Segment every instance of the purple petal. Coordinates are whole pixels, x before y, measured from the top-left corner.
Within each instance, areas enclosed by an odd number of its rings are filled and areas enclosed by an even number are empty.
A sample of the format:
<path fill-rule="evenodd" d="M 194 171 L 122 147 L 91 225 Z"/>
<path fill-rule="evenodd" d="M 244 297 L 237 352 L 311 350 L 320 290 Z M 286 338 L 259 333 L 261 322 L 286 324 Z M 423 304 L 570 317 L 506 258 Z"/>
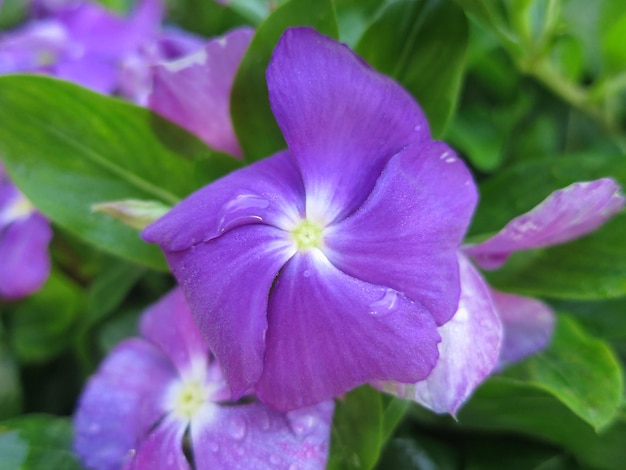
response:
<path fill-rule="evenodd" d="M 425 141 L 429 138 L 428 126 L 423 114 L 411 96 L 394 81 L 374 71 L 347 47 L 308 28 L 291 28 L 286 30 L 276 47 L 267 72 L 268 89 L 272 109 L 289 147 L 301 170 L 307 194 L 307 216 L 317 216 L 316 211 L 325 214 L 328 222 L 345 216 L 357 208 L 367 196 L 388 160 L 410 143 Z"/>
<path fill-rule="evenodd" d="M 165 27 L 159 35 L 158 39 L 159 49 L 164 58 L 168 60 L 179 58 L 197 51 L 203 47 L 206 43 L 206 39 L 200 36 L 172 27 Z"/>
<path fill-rule="evenodd" d="M 534 299 L 491 290 L 491 294 L 504 328 L 504 340 L 499 360 L 499 364 L 501 367 L 520 360 L 528 356 L 536 353 L 548 346 L 552 336 L 555 324 L 555 317 L 551 308 L 541 301 Z"/>
<path fill-rule="evenodd" d="M 432 314 L 438 325 L 445 323 L 456 311 L 460 294 L 457 252 L 468 225 L 477 200 L 476 190 L 471 175 L 462 161 L 458 159 L 447 145 L 437 142 L 423 145 L 420 149 L 410 148 L 393 158 L 388 164 L 369 198 L 358 211 L 346 219 L 327 229 L 325 240 L 327 247 L 324 251 L 335 266 L 350 275 L 371 283 L 387 286 L 401 292 L 409 298 L 424 305 Z"/>
<path fill-rule="evenodd" d="M 497 269 L 505 263 L 511 253 L 520 250 L 543 247 L 565 242 L 582 236 L 596 229 L 622 208 L 626 199 L 619 193 L 620 186 L 609 178 L 604 178 L 593 181 L 575 183 L 563 189 L 554 192 L 532 210 L 510 221 L 499 233 L 482 243 L 466 248 L 465 252 L 472 256 L 483 269 Z"/>
<path fill-rule="evenodd" d="M 152 469 L 165 470 L 169 469 L 176 470 L 190 470 L 190 466 L 183 452 L 183 438 L 185 431 L 186 425 L 174 419 L 165 418 L 149 435 L 145 440 L 143 440 L 128 464 L 124 466 L 124 470 L 143 470 Z"/>
<path fill-rule="evenodd" d="M 165 253 L 171 268 L 185 294 L 198 325 L 223 369 L 235 400 L 245 393 L 258 379 L 262 372 L 265 347 L 265 332 L 267 328 L 267 308 L 270 289 L 281 267 L 293 253 L 292 243 L 284 238 L 286 233 L 273 227 L 261 225 L 252 225 L 239 228 L 207 243 L 200 243 L 187 250 Z"/>
<path fill-rule="evenodd" d="M 480 384 L 488 377 L 497 363 L 502 341 L 503 331 L 496 309 L 490 296 L 490 291 L 482 277 L 463 255 L 459 255 L 462 292 L 458 310 L 449 322 L 439 328 L 442 340 L 439 346 L 440 356 L 437 364 L 428 378 L 413 385 L 394 383 L 385 383 L 383 389 L 400 397 L 413 400 L 438 413 L 448 413 L 455 415 L 460 407 Z"/>
<path fill-rule="evenodd" d="M 230 115 L 230 95 L 236 71 L 253 35 L 253 29 L 243 28 L 232 31 L 221 38 L 212 40 L 201 50 L 191 55 L 175 61 L 154 66 L 154 80 L 152 93 L 149 97 L 149 107 L 169 119 L 197 135 L 212 148 L 240 157 L 242 153 L 234 131 Z"/>
<path fill-rule="evenodd" d="M 40 289 L 48 278 L 51 267 L 48 246 L 52 237 L 52 231 L 49 223 L 40 213 L 34 212 L 27 216 L 16 220 L 9 224 L 3 231 L 0 226 L 0 296 L 9 299 L 16 299 L 30 294 Z"/>
<path fill-rule="evenodd" d="M 291 468 L 305 470 L 324 470 L 326 463 L 330 440 L 330 432 L 334 402 L 328 401 L 313 407 L 294 411 L 286 414 L 276 412 L 259 403 L 229 407 L 222 407 L 212 420 L 193 419 L 191 430 L 194 457 L 198 469 L 217 468 L 225 470 L 247 469 Z"/>
<path fill-rule="evenodd" d="M 140 331 L 142 335 L 160 348 L 172 361 L 182 373 L 191 368 L 192 362 L 198 358 L 208 361 L 209 355 L 208 345 L 201 335 L 193 318 L 186 300 L 180 288 L 175 288 L 156 303 L 148 308 L 143 314 L 140 323 Z"/>
<path fill-rule="evenodd" d="M 288 410 L 310 405 L 348 391 L 361 384 L 377 380 L 396 380 L 404 382 L 415 382 L 425 378 L 435 365 L 438 356 L 437 345 L 440 339 L 433 319 L 425 309 L 393 290 L 363 282 L 339 271 L 318 251 L 296 255 L 282 269 L 270 298 L 264 372 L 255 388 L 261 401 L 278 410 Z"/>
<path fill-rule="evenodd" d="M 169 383 L 176 378 L 176 372 L 171 363 L 156 347 L 141 339 L 129 339 L 117 346 L 102 364 L 97 372 L 89 381 L 80 398 L 74 418 L 75 430 L 74 448 L 87 467 L 105 470 L 118 470 L 129 454 L 165 413 L 161 391 L 165 391 Z"/>
<path fill-rule="evenodd" d="M 55 62 L 57 58 L 67 47 L 69 39 L 65 30 L 59 22 L 51 20 L 33 22 L 13 32 L 3 34 L 0 43 L 0 73 L 11 73 L 25 71 L 38 71 L 51 62 Z"/>
<path fill-rule="evenodd" d="M 59 61 L 53 68 L 56 77 L 70 81 L 104 94 L 110 94 L 114 92 L 117 86 L 118 78 L 118 72 L 117 65 L 111 60 L 103 59 L 97 56 L 88 55 L 84 55 L 77 59 L 65 58 Z"/>
<path fill-rule="evenodd" d="M 303 204 L 304 198 L 302 184 L 299 174 L 287 152 L 283 152 L 234 172 L 197 191 L 176 206 L 166 215 L 145 229 L 142 236 L 148 242 L 158 243 L 165 251 L 176 251 L 186 249 L 196 244 L 214 239 L 238 226 L 250 224 L 270 224 L 279 227 L 291 226 L 294 220 L 298 220 L 304 211 Z"/>

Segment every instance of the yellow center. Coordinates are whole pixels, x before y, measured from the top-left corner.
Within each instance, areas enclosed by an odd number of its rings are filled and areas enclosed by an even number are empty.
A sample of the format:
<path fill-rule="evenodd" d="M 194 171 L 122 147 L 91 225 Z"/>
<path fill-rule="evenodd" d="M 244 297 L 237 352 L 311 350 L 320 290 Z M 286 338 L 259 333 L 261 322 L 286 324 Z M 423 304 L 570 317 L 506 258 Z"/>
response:
<path fill-rule="evenodd" d="M 317 225 L 312 223 L 308 220 L 304 220 L 292 231 L 292 235 L 297 247 L 301 251 L 305 251 L 314 248 L 321 248 L 323 241 L 323 229 Z"/>
<path fill-rule="evenodd" d="M 181 382 L 174 398 L 173 409 L 173 413 L 181 419 L 190 419 L 198 410 L 206 400 L 207 391 L 205 386 L 199 382 L 194 380 Z"/>

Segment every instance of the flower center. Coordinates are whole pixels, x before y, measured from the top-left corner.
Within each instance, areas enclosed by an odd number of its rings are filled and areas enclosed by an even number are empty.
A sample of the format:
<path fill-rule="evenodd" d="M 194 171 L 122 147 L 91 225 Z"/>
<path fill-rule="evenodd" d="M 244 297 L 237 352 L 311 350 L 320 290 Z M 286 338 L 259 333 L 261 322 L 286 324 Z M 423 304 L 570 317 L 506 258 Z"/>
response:
<path fill-rule="evenodd" d="M 323 241 L 323 228 L 305 219 L 292 231 L 292 236 L 299 251 L 305 251 L 314 248 L 321 248 Z"/>
<path fill-rule="evenodd" d="M 188 380 L 179 382 L 173 394 L 172 412 L 177 417 L 184 420 L 190 420 L 207 400 L 209 393 L 208 387 L 199 381 L 195 380 Z"/>
<path fill-rule="evenodd" d="M 16 198 L 2 211 L 0 211 L 0 226 L 11 223 L 29 215 L 34 211 L 34 207 L 26 197 L 19 193 Z"/>

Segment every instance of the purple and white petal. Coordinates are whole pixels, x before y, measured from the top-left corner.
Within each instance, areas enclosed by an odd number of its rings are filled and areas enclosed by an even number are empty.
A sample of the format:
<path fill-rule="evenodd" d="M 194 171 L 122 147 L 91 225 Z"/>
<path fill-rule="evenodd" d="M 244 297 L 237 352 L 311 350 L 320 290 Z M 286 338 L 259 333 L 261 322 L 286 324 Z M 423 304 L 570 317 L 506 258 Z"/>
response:
<path fill-rule="evenodd" d="M 176 371 L 171 362 L 155 347 L 143 339 L 129 339 L 117 346 L 101 365 L 98 371 L 89 381 L 81 396 L 74 417 L 75 433 L 74 448 L 87 467 L 102 470 L 117 470 L 150 430 L 166 412 L 163 401 L 163 392 L 176 376 Z"/>
<path fill-rule="evenodd" d="M 36 211 L 31 214 L 13 221 L 3 229 L 0 222 L 0 297 L 11 299 L 21 298 L 40 289 L 48 278 L 50 273 L 51 265 L 48 249 L 53 234 L 48 220 Z"/>
<path fill-rule="evenodd" d="M 469 170 L 446 144 L 435 142 L 415 148 L 411 147 L 393 158 L 385 168 L 367 201 L 352 216 L 326 229 L 324 252 L 332 263 L 345 273 L 371 283 L 386 286 L 401 292 L 412 300 L 420 303 L 429 310 L 439 326 L 449 320 L 456 310 L 460 293 L 457 253 L 477 201 L 476 189 Z"/>
<path fill-rule="evenodd" d="M 414 382 L 426 378 L 438 359 L 437 345 L 440 339 L 435 323 L 428 311 L 392 289 L 363 282 L 339 271 L 317 250 L 294 256 L 282 269 L 270 296 L 264 370 L 255 390 L 263 402 L 278 410 L 290 410 L 314 404 L 348 391 L 361 384 L 378 380 L 396 380 L 404 382 Z"/>
<path fill-rule="evenodd" d="M 166 417 L 140 444 L 124 467 L 124 470 L 145 470 L 149 469 L 168 470 L 191 470 L 189 463 L 183 452 L 183 438 L 186 428 L 186 424 L 172 418 Z"/>
<path fill-rule="evenodd" d="M 149 97 L 149 107 L 165 117 L 175 122 L 195 134 L 211 147 L 238 157 L 243 156 L 236 137 L 230 115 L 230 95 L 236 71 L 253 35 L 253 30 L 249 28 L 242 28 L 230 32 L 222 37 L 211 41 L 200 50 L 190 55 L 171 62 L 163 63 L 154 67 L 154 77 L 152 93 Z"/>
<path fill-rule="evenodd" d="M 67 47 L 69 39 L 67 33 L 61 24 L 54 20 L 43 20 L 33 22 L 12 32 L 2 35 L 0 42 L 0 73 L 12 73 L 26 71 L 42 71 L 49 64 L 55 62 Z"/>
<path fill-rule="evenodd" d="M 603 224 L 624 206 L 625 198 L 619 193 L 620 187 L 616 182 L 608 177 L 592 181 L 575 183 L 563 189 L 554 192 L 532 210 L 512 220 L 497 234 L 484 242 L 466 248 L 465 252 L 473 257 L 483 269 L 497 269 L 505 263 L 511 253 L 520 250 L 544 247 L 572 240 L 589 233 Z"/>
<path fill-rule="evenodd" d="M 491 295 L 498 312 L 504 328 L 504 339 L 499 360 L 500 367 L 513 363 L 538 352 L 547 347 L 550 342 L 555 327 L 555 316 L 551 308 L 539 300 L 496 291 L 492 289 Z"/>
<path fill-rule="evenodd" d="M 112 60 L 103 58 L 96 55 L 91 55 L 87 54 L 74 59 L 70 57 L 65 57 L 60 60 L 52 67 L 53 75 L 61 79 L 70 81 L 103 94 L 110 94 L 114 92 L 118 84 L 118 73 L 117 64 Z"/>
<path fill-rule="evenodd" d="M 164 216 L 146 228 L 142 235 L 146 241 L 160 244 L 165 252 L 184 250 L 196 244 L 214 239 L 237 227 L 250 224 L 267 224 L 282 228 L 291 227 L 295 220 L 299 220 L 304 211 L 304 194 L 300 176 L 288 152 L 283 152 L 236 171 L 193 193 Z"/>
<path fill-rule="evenodd" d="M 166 253 L 167 260 L 187 299 L 199 328 L 222 367 L 235 400 L 242 396 L 259 378 L 263 369 L 268 301 L 270 289 L 283 264 L 293 255 L 294 249 L 282 230 L 263 225 L 252 225 L 239 228 L 206 243 L 200 243 L 187 250 Z"/>
<path fill-rule="evenodd" d="M 197 468 L 219 468 L 225 470 L 238 470 L 280 468 L 297 468 L 303 470 L 323 470 L 326 466 L 330 440 L 330 433 L 334 403 L 327 401 L 311 407 L 282 414 L 259 403 L 228 407 L 221 407 L 216 413 L 205 416 L 201 413 L 191 421 L 191 436 L 194 458 Z"/>
<path fill-rule="evenodd" d="M 208 346 L 205 340 L 201 335 L 193 318 L 186 300 L 180 288 L 175 288 L 146 310 L 142 315 L 139 328 L 142 336 L 158 346 L 173 362 L 181 373 L 191 368 L 194 361 L 201 361 L 203 368 L 207 367 L 209 352 Z"/>
<path fill-rule="evenodd" d="M 323 214 L 328 223 L 342 218 L 354 211 L 366 198 L 389 159 L 409 144 L 427 141 L 429 137 L 428 125 L 422 112 L 412 97 L 393 80 L 376 72 L 346 46 L 320 34 L 309 28 L 290 28 L 283 34 L 276 47 L 267 71 L 267 80 L 271 107 L 288 145 L 301 170 L 307 194 L 307 217 L 316 218 Z"/>
<path fill-rule="evenodd" d="M 502 342 L 503 330 L 497 311 L 492 301 L 489 288 L 480 274 L 463 255 L 459 255 L 461 274 L 461 297 L 458 310 L 449 322 L 439 328 L 442 340 L 439 346 L 440 358 L 428 378 L 415 384 L 389 383 L 378 385 L 384 390 L 397 396 L 415 401 L 437 413 L 448 413 L 455 415 L 460 407 L 480 384 L 490 375 L 497 363 Z"/>

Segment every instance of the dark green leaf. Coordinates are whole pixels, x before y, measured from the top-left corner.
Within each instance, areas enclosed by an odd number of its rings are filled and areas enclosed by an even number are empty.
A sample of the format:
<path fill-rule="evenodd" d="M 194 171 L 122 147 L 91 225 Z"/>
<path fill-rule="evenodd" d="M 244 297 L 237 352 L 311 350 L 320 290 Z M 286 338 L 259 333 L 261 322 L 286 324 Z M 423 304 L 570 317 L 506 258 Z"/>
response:
<path fill-rule="evenodd" d="M 412 401 L 400 399 L 392 396 L 383 395 L 383 401 L 384 405 L 382 429 L 382 439 L 384 443 L 390 438 L 396 428 L 402 420 L 412 404 Z"/>
<path fill-rule="evenodd" d="M 232 158 L 213 154 L 203 143 L 180 128 L 145 109 L 94 93 L 72 84 L 41 76 L 2 76 L 0 80 L 0 153 L 14 181 L 33 203 L 56 223 L 96 246 L 114 254 L 151 267 L 165 269 L 165 263 L 159 248 L 142 242 L 137 231 L 106 215 L 91 212 L 92 204 L 128 198 L 155 200 L 167 204 L 173 204 L 194 190 L 229 171 L 239 164 Z"/>
<path fill-rule="evenodd" d="M 466 18 L 462 10 L 451 2 L 440 0 L 404 0 L 390 3 L 378 18 L 366 31 L 356 47 L 356 51 L 375 68 L 397 80 L 414 95 L 426 113 L 434 136 L 440 138 L 455 109 L 465 66 L 465 59 L 468 37 L 468 27 Z"/>
<path fill-rule="evenodd" d="M 366 29 L 372 22 L 378 11 L 386 6 L 392 0 L 334 0 L 334 2 L 339 28 L 339 39 L 351 47 L 355 46 L 359 39 Z"/>
<path fill-rule="evenodd" d="M 460 468 L 460 459 L 458 451 L 455 447 L 438 440 L 422 435 L 413 435 L 410 437 L 403 437 L 395 438 L 388 442 L 385 448 L 379 464 L 377 467 L 381 470 L 391 469 L 396 470 L 456 470 Z"/>
<path fill-rule="evenodd" d="M 597 429 L 605 427 L 617 416 L 624 391 L 622 376 L 623 372 L 615 355 L 605 342 L 588 336 L 571 318 L 560 316 L 550 345 L 547 350 L 530 358 L 510 372 L 523 379 L 528 383 L 552 394 L 581 418 Z"/>
<path fill-rule="evenodd" d="M 464 444 L 464 455 L 466 463 L 464 470 L 537 470 L 545 465 L 559 462 L 561 451 L 552 446 L 518 437 L 476 436 L 473 432 Z M 570 465 L 574 462 L 568 462 L 571 467 L 554 467 L 560 470 L 573 470 L 578 467 Z"/>
<path fill-rule="evenodd" d="M 270 155 L 286 147 L 284 140 L 270 109 L 265 74 L 273 49 L 285 29 L 291 26 L 312 26 L 323 34 L 337 38 L 337 25 L 331 0 L 290 0 L 272 13 L 259 27 L 241 64 L 235 80 L 231 97 L 231 110 L 234 128 L 247 160 L 254 161 Z"/>
<path fill-rule="evenodd" d="M 0 468 L 10 470 L 18 469 L 31 470 L 77 470 L 82 468 L 77 459 L 71 451 L 72 429 L 68 420 L 45 415 L 29 415 L 0 422 Z"/>
<path fill-rule="evenodd" d="M 83 291 L 75 284 L 61 273 L 53 271 L 43 288 L 38 292 L 21 302 L 12 314 L 11 320 L 11 339 L 12 345 L 19 359 L 24 362 L 44 362 L 51 359 L 70 346 L 73 339 L 73 330 L 79 315 L 85 308 L 85 299 Z"/>
<path fill-rule="evenodd" d="M 22 394 L 18 368 L 15 359 L 8 346 L 5 333 L 0 327 L 0 419 L 5 419 L 19 413 L 21 408 L 21 394 Z"/>
<path fill-rule="evenodd" d="M 234 10 L 228 5 L 223 5 L 215 1 L 197 0 L 168 0 L 168 16 L 179 26 L 188 31 L 210 37 L 220 35 L 235 27 L 248 24 L 254 24 L 254 21 Z"/>
<path fill-rule="evenodd" d="M 331 447 L 327 470 L 372 469 L 377 462 L 383 443 L 382 439 L 383 411 L 381 394 L 368 386 L 363 386 L 350 392 L 342 399 L 337 399 L 333 422 Z"/>

